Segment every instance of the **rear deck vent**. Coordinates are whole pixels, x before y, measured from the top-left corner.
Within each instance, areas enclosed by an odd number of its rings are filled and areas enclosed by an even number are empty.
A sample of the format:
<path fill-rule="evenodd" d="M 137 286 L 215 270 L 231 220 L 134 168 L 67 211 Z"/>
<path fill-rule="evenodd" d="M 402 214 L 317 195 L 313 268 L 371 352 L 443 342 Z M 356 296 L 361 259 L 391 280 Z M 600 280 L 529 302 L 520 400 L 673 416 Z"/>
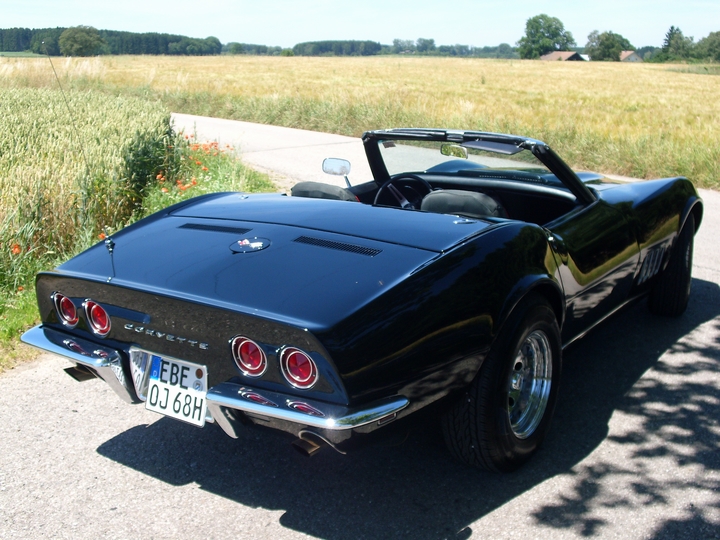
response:
<path fill-rule="evenodd" d="M 378 255 L 382 250 L 346 243 L 327 240 L 305 236 L 300 236 L 293 241 L 305 244 L 332 249 L 344 251 L 372 257 Z"/>
<path fill-rule="evenodd" d="M 199 230 L 221 232 L 231 233 L 239 235 L 244 235 L 252 229 L 250 229 L 235 227 L 222 226 L 206 224 L 189 223 L 185 223 L 178 228 L 181 228 Z"/>

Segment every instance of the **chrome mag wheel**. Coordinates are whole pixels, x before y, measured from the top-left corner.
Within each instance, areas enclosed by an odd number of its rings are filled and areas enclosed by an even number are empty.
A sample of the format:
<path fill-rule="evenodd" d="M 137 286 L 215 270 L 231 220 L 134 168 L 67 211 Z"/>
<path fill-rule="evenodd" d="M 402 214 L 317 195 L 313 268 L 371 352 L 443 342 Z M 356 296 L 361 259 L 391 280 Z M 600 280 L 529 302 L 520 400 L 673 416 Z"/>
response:
<path fill-rule="evenodd" d="M 533 434 L 542 420 L 550 398 L 552 375 L 552 350 L 547 336 L 542 330 L 536 330 L 529 334 L 521 345 L 517 355 L 514 360 L 508 379 L 507 392 L 507 413 L 513 434 L 520 439 L 526 439 Z"/>

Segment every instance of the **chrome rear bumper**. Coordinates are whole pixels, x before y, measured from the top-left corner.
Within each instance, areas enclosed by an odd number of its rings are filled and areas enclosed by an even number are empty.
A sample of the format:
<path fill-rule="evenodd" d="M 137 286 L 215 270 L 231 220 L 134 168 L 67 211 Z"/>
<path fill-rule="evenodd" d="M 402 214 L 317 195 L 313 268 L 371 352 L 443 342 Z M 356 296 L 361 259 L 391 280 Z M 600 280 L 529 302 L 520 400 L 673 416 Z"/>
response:
<path fill-rule="evenodd" d="M 104 381 L 125 401 L 131 403 L 138 402 L 131 382 L 124 372 L 122 364 L 122 356 L 117 350 L 99 345 L 90 341 L 75 337 L 53 329 L 44 327 L 40 325 L 29 330 L 21 336 L 21 340 L 27 344 L 52 353 L 67 357 L 74 362 L 87 368 Z"/>
<path fill-rule="evenodd" d="M 261 420 L 286 422 L 300 426 L 332 431 L 341 431 L 364 428 L 363 431 L 370 431 L 394 420 L 398 412 L 407 407 L 409 401 L 400 395 L 377 401 L 359 408 L 352 408 L 310 400 L 263 390 L 255 390 L 235 383 L 225 382 L 210 388 L 207 394 L 208 409 L 215 420 L 230 437 L 237 438 L 238 423 L 234 416 L 228 413 L 233 410 L 241 411 L 252 418 L 257 417 Z M 298 407 L 312 413 L 301 412 Z"/>
<path fill-rule="evenodd" d="M 286 394 L 251 388 L 231 382 L 223 382 L 208 389 L 206 399 L 209 412 L 213 419 L 230 437 L 237 438 L 240 421 L 232 411 L 240 411 L 252 420 L 271 425 L 275 424 L 297 426 L 299 430 L 310 427 L 335 432 L 353 430 L 368 432 L 394 420 L 399 412 L 409 405 L 408 398 L 397 396 L 383 399 L 355 408 L 307 399 Z M 64 356 L 79 365 L 84 366 L 106 382 L 125 401 L 132 403 L 144 401 L 142 388 L 147 375 L 143 371 L 133 375 L 137 380 L 132 381 L 123 368 L 123 354 L 116 350 L 40 325 L 26 332 L 21 338 L 23 342 L 43 350 Z"/>

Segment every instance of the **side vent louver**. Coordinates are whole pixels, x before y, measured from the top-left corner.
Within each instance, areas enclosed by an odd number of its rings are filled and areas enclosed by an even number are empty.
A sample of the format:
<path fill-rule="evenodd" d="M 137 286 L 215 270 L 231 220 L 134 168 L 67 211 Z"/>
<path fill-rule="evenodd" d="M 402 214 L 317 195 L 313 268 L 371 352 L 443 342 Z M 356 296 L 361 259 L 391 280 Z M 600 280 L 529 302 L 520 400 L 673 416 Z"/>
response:
<path fill-rule="evenodd" d="M 300 243 L 321 247 L 354 253 L 367 256 L 373 257 L 379 254 L 382 250 L 341 242 L 327 240 L 305 236 L 300 236 L 293 241 Z"/>
<path fill-rule="evenodd" d="M 665 253 L 665 249 L 661 247 L 652 250 L 648 252 L 645 258 L 639 275 L 638 284 L 641 284 L 657 274 L 660 269 L 663 258 Z"/>
<path fill-rule="evenodd" d="M 249 232 L 251 229 L 235 227 L 223 226 L 207 224 L 185 223 L 178 228 L 200 230 L 207 231 L 234 233 L 233 234 L 243 235 Z"/>

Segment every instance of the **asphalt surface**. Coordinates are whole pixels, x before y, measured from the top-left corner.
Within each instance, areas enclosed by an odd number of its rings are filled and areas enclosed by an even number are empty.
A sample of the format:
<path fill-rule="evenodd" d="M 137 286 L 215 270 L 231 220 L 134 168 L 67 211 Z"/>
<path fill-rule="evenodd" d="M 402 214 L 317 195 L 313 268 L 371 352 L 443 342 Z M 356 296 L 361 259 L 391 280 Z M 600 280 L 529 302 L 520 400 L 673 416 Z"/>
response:
<path fill-rule="evenodd" d="M 436 427 L 430 421 L 393 440 L 343 456 L 326 449 L 310 460 L 295 453 L 279 433 L 249 429 L 234 441 L 212 424 L 201 430 L 121 402 L 99 379 L 79 384 L 61 371 L 71 363 L 49 354 L 0 376 L 0 538 L 325 538 L 329 539 L 426 538 L 720 538 L 720 256 L 715 239 L 720 232 L 720 193 L 704 191 L 705 217 L 696 241 L 693 289 L 687 313 L 675 320 L 650 316 L 643 301 L 624 310 L 566 351 L 562 386 L 554 423 L 543 448 L 529 464 L 512 475 L 497 475 L 469 469 L 450 460 Z M 270 172 L 288 188 L 295 180 L 343 179 L 324 176 L 319 167 L 323 157 L 345 157 L 352 161 L 351 181 L 367 181 L 360 142 L 347 138 L 267 126 L 176 115 L 176 122 L 203 138 L 237 146 L 247 163 Z"/>

